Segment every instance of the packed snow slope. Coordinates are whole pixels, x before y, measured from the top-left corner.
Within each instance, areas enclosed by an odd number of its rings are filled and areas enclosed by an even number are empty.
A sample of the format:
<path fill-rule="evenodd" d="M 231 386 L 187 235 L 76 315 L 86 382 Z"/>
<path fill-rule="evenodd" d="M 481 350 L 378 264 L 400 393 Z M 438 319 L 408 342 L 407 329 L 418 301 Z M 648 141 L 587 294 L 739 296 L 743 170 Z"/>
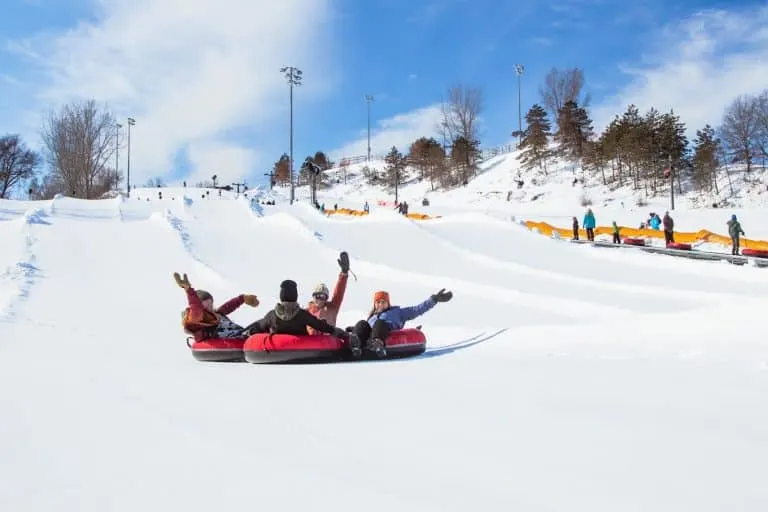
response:
<path fill-rule="evenodd" d="M 768 270 L 571 245 L 542 237 L 496 215 L 475 212 L 449 213 L 436 220 L 413 222 L 382 207 L 363 218 L 324 216 L 304 203 L 261 205 L 248 199 L 206 200 L 176 191 L 162 199 L 86 201 L 62 197 L 50 202 L 0 202 L 0 511 L 254 510 L 419 511 L 513 510 L 542 511 L 763 511 L 768 500 L 768 407 L 768 345 L 763 334 Z M 275 304 L 281 280 L 296 279 L 303 301 L 317 282 L 335 283 L 338 251 L 348 250 L 357 279 L 351 278 L 338 323 L 348 326 L 368 313 L 374 290 L 387 289 L 396 303 L 410 306 L 446 286 L 456 295 L 411 324 L 422 324 L 429 341 L 425 355 L 407 360 L 296 366 L 199 363 L 191 357 L 179 324 L 185 296 L 173 281 L 172 272 L 186 272 L 194 286 L 210 291 L 218 304 L 239 293 L 256 293 L 262 301 L 257 310 L 244 306 L 231 317 L 244 325 L 262 316 Z"/>
<path fill-rule="evenodd" d="M 429 180 L 418 180 L 418 170 L 409 168 L 404 174 L 406 182 L 398 188 L 398 199 L 408 201 L 410 212 L 426 213 L 433 216 L 468 212 L 489 214 L 506 221 L 512 217 L 520 220 L 543 221 L 558 227 L 569 228 L 574 215 L 581 224 L 587 205 L 593 209 L 599 226 L 610 226 L 613 220 L 621 226 L 637 228 L 653 212 L 662 216 L 669 209 L 678 231 L 695 232 L 705 227 L 716 233 L 727 235 L 726 222 L 736 213 L 749 238 L 768 240 L 768 175 L 762 167 L 755 166 L 750 173 L 745 173 L 743 165 L 731 165 L 719 170 L 717 192 L 705 193 L 693 191 L 689 183 L 683 180 L 683 194 L 676 193 L 674 211 L 667 191 L 648 199 L 642 190 L 633 190 L 629 182 L 622 187 L 615 185 L 605 186 L 600 175 L 584 172 L 578 164 L 554 158 L 550 161 L 546 171 L 521 169 L 517 150 L 489 158 L 479 164 L 478 174 L 465 185 L 448 190 L 438 189 L 433 190 Z M 369 184 L 363 172 L 365 163 L 348 166 L 346 170 L 337 167 L 326 172 L 328 187 L 318 191 L 318 199 L 328 210 L 334 206 L 361 209 L 366 201 L 373 205 L 381 201 L 391 203 L 395 200 L 394 188 Z M 309 186 L 301 186 L 296 189 L 296 198 L 306 203 L 310 196 Z M 288 197 L 288 187 L 279 186 L 269 195 L 283 199 Z M 370 167 L 381 171 L 387 167 L 385 161 L 373 160 Z M 428 198 L 429 206 L 421 206 L 424 198 Z M 706 250 L 719 250 L 707 245 Z M 727 247 L 719 251 L 730 252 Z M 583 180 L 574 184 L 576 178 Z"/>

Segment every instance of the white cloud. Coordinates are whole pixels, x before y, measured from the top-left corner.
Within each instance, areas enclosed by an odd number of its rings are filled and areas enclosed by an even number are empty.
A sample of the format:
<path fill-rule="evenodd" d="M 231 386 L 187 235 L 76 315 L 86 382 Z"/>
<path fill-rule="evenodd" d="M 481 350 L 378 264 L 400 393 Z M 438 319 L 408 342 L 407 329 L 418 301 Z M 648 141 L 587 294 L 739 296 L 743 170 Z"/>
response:
<path fill-rule="evenodd" d="M 239 128 L 256 128 L 287 108 L 287 83 L 279 69 L 286 65 L 296 65 L 312 78 L 302 85 L 302 98 L 307 99 L 327 90 L 329 64 L 324 53 L 329 0 L 161 0 L 96 0 L 97 14 L 64 33 L 41 36 L 13 44 L 18 53 L 34 60 L 43 70 L 46 81 L 37 93 L 41 104 L 54 107 L 78 98 L 92 98 L 105 102 L 123 119 L 128 116 L 136 118 L 136 126 L 132 128 L 132 181 L 138 183 L 151 176 L 161 176 L 170 171 L 177 151 L 190 147 L 188 158 L 204 168 L 215 154 L 244 173 L 254 161 L 252 151 L 224 142 L 226 135 Z"/>
<path fill-rule="evenodd" d="M 258 153 L 253 150 L 222 142 L 193 143 L 187 150 L 188 157 L 193 166 L 193 170 L 187 178 L 188 183 L 195 183 L 210 179 L 213 175 L 217 175 L 217 181 L 223 185 L 238 182 L 255 166 L 259 159 Z"/>
<path fill-rule="evenodd" d="M 623 71 L 635 78 L 616 95 L 607 99 L 592 109 L 596 129 L 601 130 L 617 115 L 621 115 L 629 104 L 634 104 L 644 112 L 652 106 L 663 112 L 673 109 L 687 125 L 691 134 L 708 123 L 713 126 L 719 125 L 725 108 L 737 95 L 761 92 L 768 84 L 768 40 L 765 27 L 768 23 L 768 6 L 756 9 L 739 11 L 706 11 L 698 14 L 680 24 L 666 28 L 658 44 L 660 50 L 652 56 L 645 57 L 646 66 Z"/>
<path fill-rule="evenodd" d="M 441 109 L 439 104 L 435 104 L 378 121 L 371 131 L 371 150 L 373 155 L 385 155 L 394 145 L 403 153 L 408 151 L 410 144 L 420 137 L 437 136 L 438 127 L 441 117 Z M 360 138 L 350 142 L 337 149 L 329 152 L 329 156 L 335 160 L 345 157 L 367 154 L 367 129 L 360 131 Z"/>

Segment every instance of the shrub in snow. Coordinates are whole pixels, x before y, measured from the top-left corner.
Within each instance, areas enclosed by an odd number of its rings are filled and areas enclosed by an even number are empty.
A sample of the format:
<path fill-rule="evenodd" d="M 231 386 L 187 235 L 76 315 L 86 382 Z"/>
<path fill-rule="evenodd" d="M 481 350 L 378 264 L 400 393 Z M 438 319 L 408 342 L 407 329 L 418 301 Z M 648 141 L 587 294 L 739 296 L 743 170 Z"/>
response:
<path fill-rule="evenodd" d="M 591 199 L 589 195 L 585 192 L 583 192 L 580 197 L 580 205 L 583 207 L 591 206 L 593 204 Z"/>
<path fill-rule="evenodd" d="M 639 207 L 644 207 L 648 205 L 648 201 L 642 196 L 639 196 L 636 198 L 635 205 Z"/>

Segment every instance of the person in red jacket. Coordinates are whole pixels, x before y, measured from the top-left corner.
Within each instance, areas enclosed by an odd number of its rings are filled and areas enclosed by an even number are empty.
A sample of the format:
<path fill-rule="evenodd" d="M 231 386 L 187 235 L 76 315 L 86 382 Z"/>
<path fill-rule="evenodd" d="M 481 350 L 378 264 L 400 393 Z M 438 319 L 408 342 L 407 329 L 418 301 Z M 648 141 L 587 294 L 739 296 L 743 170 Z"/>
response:
<path fill-rule="evenodd" d="M 182 313 L 182 326 L 185 332 L 193 336 L 196 342 L 211 338 L 226 339 L 237 339 L 245 337 L 244 328 L 232 321 L 227 316 L 244 304 L 254 307 L 260 305 L 256 295 L 242 294 L 235 297 L 215 309 L 212 295 L 208 292 L 203 290 L 195 290 L 191 285 L 186 274 L 181 277 L 178 273 L 174 273 L 174 278 L 178 286 L 185 290 L 187 296 L 188 306 Z"/>
<path fill-rule="evenodd" d="M 312 299 L 308 304 L 306 309 L 314 316 L 324 320 L 332 326 L 336 325 L 338 315 L 346 290 L 349 268 L 349 258 L 347 252 L 341 252 L 339 259 L 337 261 L 341 269 L 334 290 L 333 294 L 329 299 L 329 292 L 328 288 L 324 283 L 320 283 L 315 289 L 313 293 Z M 310 335 L 319 333 L 309 325 L 307 329 Z"/>

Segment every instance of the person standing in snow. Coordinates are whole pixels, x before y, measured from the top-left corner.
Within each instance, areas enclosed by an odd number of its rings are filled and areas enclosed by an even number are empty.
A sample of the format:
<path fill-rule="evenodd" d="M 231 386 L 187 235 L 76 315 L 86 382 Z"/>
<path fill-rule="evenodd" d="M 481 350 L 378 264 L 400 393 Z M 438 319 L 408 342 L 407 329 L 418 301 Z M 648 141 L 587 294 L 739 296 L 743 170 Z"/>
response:
<path fill-rule="evenodd" d="M 732 245 L 732 255 L 739 255 L 740 236 L 745 234 L 735 214 L 733 214 L 730 219 L 727 223 L 729 235 L 731 239 Z"/>
<path fill-rule="evenodd" d="M 453 294 L 443 288 L 420 304 L 408 307 L 391 306 L 389 293 L 385 291 L 377 291 L 374 295 L 374 303 L 367 320 L 360 320 L 353 328 L 348 328 L 360 343 L 365 343 L 365 348 L 379 358 L 387 356 L 385 341 L 391 331 L 402 329 L 407 321 L 412 320 L 424 314 L 433 308 L 438 302 L 446 302 L 452 299 Z"/>
<path fill-rule="evenodd" d="M 213 298 L 209 292 L 202 290 L 196 290 L 191 286 L 186 273 L 182 277 L 177 273 L 173 273 L 174 278 L 178 286 L 185 290 L 189 306 L 182 312 L 182 326 L 185 332 L 193 336 L 196 342 L 211 338 L 224 339 L 241 339 L 245 337 L 244 328 L 232 321 L 227 316 L 244 304 L 254 307 L 260 305 L 256 295 L 242 294 L 229 300 L 216 309 Z"/>
<path fill-rule="evenodd" d="M 674 243 L 674 237 L 673 233 L 674 227 L 674 221 L 667 210 L 664 217 L 663 216 L 662 222 L 664 230 L 665 240 L 666 245 L 669 245 L 670 243 Z"/>
<path fill-rule="evenodd" d="M 594 229 L 596 226 L 596 220 L 593 211 L 589 208 L 588 208 L 583 220 L 582 225 L 586 231 L 588 240 L 590 241 L 594 241 Z"/>
<path fill-rule="evenodd" d="M 578 222 L 577 217 L 574 216 L 572 220 L 573 238 L 573 240 L 579 241 L 579 226 Z"/>
<path fill-rule="evenodd" d="M 613 243 L 615 244 L 619 244 L 621 243 L 620 238 L 620 230 L 615 220 L 612 222 L 613 234 Z"/>
<path fill-rule="evenodd" d="M 325 283 L 321 283 L 316 286 L 313 292 L 312 299 L 307 306 L 307 310 L 314 316 L 324 320 L 334 327 L 336 325 L 337 317 L 345 294 L 350 266 L 348 254 L 345 252 L 341 252 L 338 261 L 341 271 L 338 276 L 334 289 L 333 295 L 329 298 L 329 290 Z M 310 335 L 317 334 L 317 331 L 310 326 L 306 329 Z"/>

